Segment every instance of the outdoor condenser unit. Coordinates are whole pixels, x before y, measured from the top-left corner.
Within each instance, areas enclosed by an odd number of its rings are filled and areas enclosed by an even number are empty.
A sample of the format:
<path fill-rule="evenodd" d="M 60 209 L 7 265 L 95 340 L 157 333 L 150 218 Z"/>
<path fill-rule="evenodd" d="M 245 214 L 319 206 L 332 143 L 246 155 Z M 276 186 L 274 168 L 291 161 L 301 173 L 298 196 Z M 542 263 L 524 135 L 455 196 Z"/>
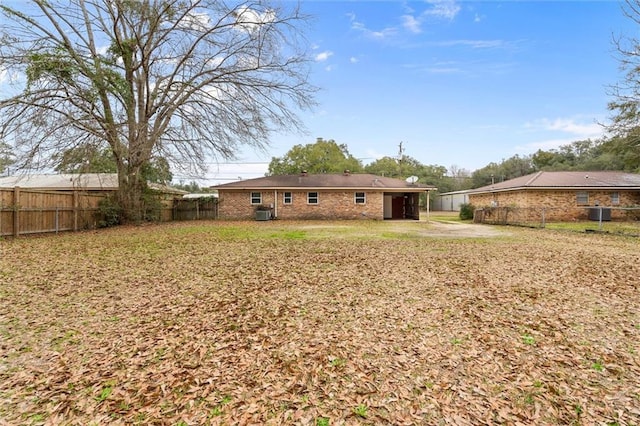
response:
<path fill-rule="evenodd" d="M 261 221 L 266 221 L 271 219 L 271 211 L 269 210 L 257 210 L 256 213 L 256 220 Z"/>

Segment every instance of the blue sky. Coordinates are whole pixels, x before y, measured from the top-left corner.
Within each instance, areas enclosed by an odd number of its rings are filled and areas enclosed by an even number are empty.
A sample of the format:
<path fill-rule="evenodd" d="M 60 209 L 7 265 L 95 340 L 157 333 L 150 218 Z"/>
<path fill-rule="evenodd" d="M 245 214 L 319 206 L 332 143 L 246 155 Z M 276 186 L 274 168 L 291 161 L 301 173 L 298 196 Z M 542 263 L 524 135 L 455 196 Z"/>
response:
<path fill-rule="evenodd" d="M 612 39 L 620 35 L 637 36 L 638 26 L 622 14 L 620 2 L 611 1 L 446 1 L 302 1 L 303 11 L 313 16 L 308 36 L 315 59 L 311 82 L 321 88 L 317 98 L 319 105 L 313 112 L 301 114 L 308 131 L 307 135 L 275 135 L 266 153 L 248 151 L 240 154 L 239 164 L 212 166 L 206 183 L 212 184 L 240 177 L 244 179 L 263 176 L 271 157 L 284 155 L 293 145 L 312 143 L 319 137 L 347 145 L 351 153 L 366 164 L 380 157 L 397 155 L 399 142 L 403 142 L 404 153 L 424 163 L 474 170 L 516 155 L 529 155 L 540 149 L 548 150 L 578 140 L 603 136 L 600 124 L 609 118 L 607 87 L 622 79 Z"/>

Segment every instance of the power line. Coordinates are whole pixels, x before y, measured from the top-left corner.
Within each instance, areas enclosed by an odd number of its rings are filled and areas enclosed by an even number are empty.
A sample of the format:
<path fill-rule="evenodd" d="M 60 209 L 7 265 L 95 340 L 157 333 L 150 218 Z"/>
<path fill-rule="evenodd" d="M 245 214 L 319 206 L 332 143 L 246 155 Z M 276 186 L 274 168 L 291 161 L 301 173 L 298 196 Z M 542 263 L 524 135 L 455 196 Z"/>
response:
<path fill-rule="evenodd" d="M 254 162 L 226 162 L 222 163 L 216 162 L 206 162 L 203 164 L 212 165 L 253 165 L 270 164 L 270 162 L 260 162 L 256 161 Z"/>
<path fill-rule="evenodd" d="M 190 180 L 211 181 L 226 180 L 233 181 L 240 180 L 244 180 L 245 178 L 241 176 L 231 177 L 203 177 L 183 176 L 173 176 L 173 180 L 183 180 L 185 181 Z M 262 177 L 262 174 L 258 174 L 261 175 Z"/>

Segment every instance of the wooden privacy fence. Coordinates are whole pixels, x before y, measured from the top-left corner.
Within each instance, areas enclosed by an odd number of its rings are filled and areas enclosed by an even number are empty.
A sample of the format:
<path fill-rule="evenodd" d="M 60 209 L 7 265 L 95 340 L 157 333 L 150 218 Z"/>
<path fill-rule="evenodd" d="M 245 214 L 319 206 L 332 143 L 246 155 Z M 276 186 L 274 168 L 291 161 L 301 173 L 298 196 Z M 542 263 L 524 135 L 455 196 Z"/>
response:
<path fill-rule="evenodd" d="M 217 199 L 212 197 L 206 197 L 208 198 L 190 199 L 178 199 L 173 201 L 173 220 L 188 220 L 211 219 L 217 219 L 218 215 L 218 206 Z"/>
<path fill-rule="evenodd" d="M 110 192 L 90 192 L 78 190 L 68 191 L 52 191 L 17 188 L 0 188 L 0 236 L 16 236 L 28 234 L 83 230 L 96 228 L 100 226 L 101 216 L 99 206 L 99 202 L 108 196 Z M 158 216 L 161 221 L 208 219 L 217 219 L 217 200 L 212 198 L 206 199 L 178 200 L 169 200 L 163 204 Z"/>
<path fill-rule="evenodd" d="M 68 231 L 95 228 L 96 213 L 98 209 L 98 202 L 105 197 L 105 194 L 96 194 L 79 191 L 62 192 L 26 189 L 16 188 L 9 189 L 0 189 L 0 236 L 11 235 L 15 236 L 34 233 Z"/>

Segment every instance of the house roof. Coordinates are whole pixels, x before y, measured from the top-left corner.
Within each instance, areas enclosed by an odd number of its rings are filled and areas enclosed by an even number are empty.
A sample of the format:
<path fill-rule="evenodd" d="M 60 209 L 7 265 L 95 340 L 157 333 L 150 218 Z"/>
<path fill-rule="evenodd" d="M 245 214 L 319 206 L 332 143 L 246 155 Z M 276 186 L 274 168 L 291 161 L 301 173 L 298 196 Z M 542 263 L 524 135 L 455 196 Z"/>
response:
<path fill-rule="evenodd" d="M 386 192 L 421 192 L 437 189 L 432 186 L 416 183 L 410 183 L 404 180 L 385 177 L 369 174 L 352 173 L 336 174 L 307 174 L 303 173 L 294 175 L 279 175 L 245 180 L 218 185 L 210 188 L 221 190 L 245 190 L 268 189 L 279 190 L 292 189 L 331 189 L 335 190 L 344 189 L 365 189 L 369 191 L 374 190 Z"/>
<path fill-rule="evenodd" d="M 113 173 L 90 173 L 86 174 L 29 174 L 4 177 L 0 178 L 0 187 L 10 188 L 17 187 L 33 189 L 64 190 L 74 189 L 76 188 L 86 190 L 117 190 L 118 186 L 117 174 Z"/>
<path fill-rule="evenodd" d="M 62 190 L 71 190 L 75 189 L 86 190 L 99 190 L 106 191 L 119 189 L 118 178 L 117 173 L 86 173 L 84 174 L 29 174 L 14 176 L 0 177 L 0 188 L 10 188 L 19 187 L 27 189 Z M 157 191 L 166 193 L 185 194 L 188 193 L 165 185 L 154 183 L 149 183 L 149 187 Z"/>
<path fill-rule="evenodd" d="M 553 172 L 541 171 L 536 173 L 489 185 L 480 188 L 469 190 L 469 194 L 532 189 L 623 189 L 640 190 L 640 174 L 636 174 L 616 171 L 575 171 Z"/>

